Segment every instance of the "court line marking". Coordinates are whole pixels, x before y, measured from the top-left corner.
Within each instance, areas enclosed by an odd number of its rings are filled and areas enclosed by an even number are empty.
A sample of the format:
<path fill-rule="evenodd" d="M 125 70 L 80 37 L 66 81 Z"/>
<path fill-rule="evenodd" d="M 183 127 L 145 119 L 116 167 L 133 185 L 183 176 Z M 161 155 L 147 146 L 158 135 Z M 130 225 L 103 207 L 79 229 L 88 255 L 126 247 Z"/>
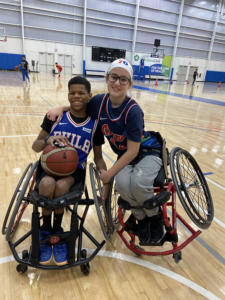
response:
<path fill-rule="evenodd" d="M 133 257 L 129 255 L 123 254 L 118 252 L 114 252 L 105 250 L 100 250 L 98 254 L 99 256 L 118 259 L 124 261 L 138 265 L 148 269 L 159 273 L 184 285 L 189 288 L 193 290 L 197 293 L 202 295 L 206 298 L 210 300 L 222 300 L 222 299 L 218 297 L 208 290 L 188 279 L 176 273 L 165 268 L 147 261 L 140 258 Z M 11 262 L 15 260 L 13 256 L 9 256 L 1 258 L 0 259 L 0 264 Z M 86 249 L 89 254 L 93 252 L 95 250 L 91 249 Z"/>
<path fill-rule="evenodd" d="M 162 94 L 174 96 L 179 98 L 183 98 L 188 100 L 192 100 L 200 102 L 204 102 L 204 103 L 217 105 L 221 106 L 225 106 L 225 102 L 220 101 L 212 99 L 199 97 L 186 95 L 185 94 L 181 94 L 173 92 L 166 91 L 153 89 L 153 88 L 144 87 L 135 85 L 133 85 L 134 90 L 135 89 L 138 89 L 151 92 L 158 94 Z"/>

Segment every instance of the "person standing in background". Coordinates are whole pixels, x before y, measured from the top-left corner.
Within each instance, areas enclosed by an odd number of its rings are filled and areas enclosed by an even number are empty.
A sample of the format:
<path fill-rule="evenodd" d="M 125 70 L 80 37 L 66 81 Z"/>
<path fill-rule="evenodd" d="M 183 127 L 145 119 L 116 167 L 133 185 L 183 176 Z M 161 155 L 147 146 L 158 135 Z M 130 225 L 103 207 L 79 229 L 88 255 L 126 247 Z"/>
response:
<path fill-rule="evenodd" d="M 57 63 L 55 63 L 56 67 L 58 71 L 58 78 L 60 78 L 62 70 L 62 67 Z"/>
<path fill-rule="evenodd" d="M 25 60 L 25 56 L 23 54 L 22 59 L 19 65 L 21 68 L 23 82 L 26 83 L 26 77 L 28 81 L 28 83 L 30 83 L 30 79 L 28 74 L 29 70 L 29 65 L 26 59 Z"/>
<path fill-rule="evenodd" d="M 196 69 L 193 74 L 193 81 L 192 85 L 194 85 L 195 82 L 198 75 L 197 69 Z"/>

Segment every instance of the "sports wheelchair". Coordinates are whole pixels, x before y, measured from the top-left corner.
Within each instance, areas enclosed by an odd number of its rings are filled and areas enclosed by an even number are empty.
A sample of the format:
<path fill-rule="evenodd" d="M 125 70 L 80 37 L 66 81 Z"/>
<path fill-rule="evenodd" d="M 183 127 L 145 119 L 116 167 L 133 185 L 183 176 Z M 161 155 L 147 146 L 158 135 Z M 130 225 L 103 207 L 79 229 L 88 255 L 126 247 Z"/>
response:
<path fill-rule="evenodd" d="M 89 262 L 96 256 L 105 243 L 104 239 L 100 244 L 83 225 L 90 205 L 94 205 L 94 200 L 89 198 L 88 191 L 86 185 L 82 182 L 76 184 L 71 188 L 70 192 L 51 201 L 47 198 L 40 195 L 35 189 L 36 175 L 38 164 L 38 160 L 36 163 L 28 165 L 19 181 L 6 213 L 2 228 L 2 234 L 4 234 L 15 259 L 19 263 L 16 268 L 19 273 L 27 272 L 28 266 L 43 269 L 64 269 L 79 265 L 82 273 L 88 275 L 90 271 L 90 266 Z M 39 230 L 41 217 L 39 211 L 40 206 L 54 210 L 58 208 L 65 207 L 71 213 L 70 230 L 64 232 L 59 234 L 49 234 L 45 239 L 40 242 L 39 237 Z M 68 249 L 68 263 L 62 266 L 54 265 L 42 265 L 39 263 L 40 249 L 40 243 L 45 243 L 52 245 L 59 243 L 67 243 Z M 95 247 L 93 252 L 88 257 L 87 250 L 83 248 L 82 243 L 84 238 Z M 83 212 L 81 216 L 78 213 L 78 206 L 83 206 Z M 29 212 L 32 212 L 31 225 Z M 85 199 L 81 198 L 84 191 Z M 26 222 L 26 226 L 23 225 L 24 219 Z M 23 228 L 28 226 L 30 228 Z"/>
<path fill-rule="evenodd" d="M 101 227 L 104 235 L 109 240 L 115 229 L 127 247 L 138 256 L 143 255 L 155 256 L 159 255 L 163 256 L 172 254 L 175 261 L 177 264 L 182 258 L 181 250 L 185 247 L 201 233 L 201 230 L 196 230 L 183 219 L 176 209 L 176 193 L 177 193 L 183 207 L 190 219 L 201 229 L 207 229 L 210 225 L 214 216 L 214 207 L 210 191 L 205 178 L 199 166 L 196 161 L 190 153 L 179 147 L 174 147 L 170 154 L 165 146 L 165 140 L 163 140 L 162 157 L 163 161 L 163 165 L 154 183 L 154 196 L 143 204 L 140 208 L 152 209 L 157 206 L 161 207 L 164 225 L 164 235 L 160 242 L 149 244 L 144 248 L 140 247 L 139 243 L 135 243 L 136 235 L 131 232 L 126 232 L 126 225 L 124 220 L 126 211 L 132 208 L 129 203 L 120 198 L 118 193 L 115 187 L 114 180 L 111 181 L 109 195 L 106 201 L 101 200 L 102 187 L 98 172 L 93 163 L 90 166 L 90 176 L 94 198 Z M 182 225 L 190 232 L 190 236 L 180 244 L 178 242 L 178 233 L 177 229 L 178 221 Z M 165 242 L 171 242 L 172 248 L 160 251 L 152 251 L 150 246 L 163 246 Z M 168 164 L 170 167 L 170 171 L 172 179 L 168 178 Z"/>

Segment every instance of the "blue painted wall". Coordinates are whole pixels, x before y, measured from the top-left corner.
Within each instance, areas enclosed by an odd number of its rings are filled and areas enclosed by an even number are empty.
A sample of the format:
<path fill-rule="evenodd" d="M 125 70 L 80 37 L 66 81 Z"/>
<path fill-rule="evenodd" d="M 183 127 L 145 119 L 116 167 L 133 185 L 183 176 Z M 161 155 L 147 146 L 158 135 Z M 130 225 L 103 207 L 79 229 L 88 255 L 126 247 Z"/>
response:
<path fill-rule="evenodd" d="M 211 71 L 207 71 L 206 74 L 205 78 L 205 82 L 225 82 L 225 72 Z"/>
<path fill-rule="evenodd" d="M 9 70 L 14 70 L 14 67 L 17 66 L 21 62 L 23 54 L 18 54 L 4 53 L 0 53 L 0 69 Z"/>

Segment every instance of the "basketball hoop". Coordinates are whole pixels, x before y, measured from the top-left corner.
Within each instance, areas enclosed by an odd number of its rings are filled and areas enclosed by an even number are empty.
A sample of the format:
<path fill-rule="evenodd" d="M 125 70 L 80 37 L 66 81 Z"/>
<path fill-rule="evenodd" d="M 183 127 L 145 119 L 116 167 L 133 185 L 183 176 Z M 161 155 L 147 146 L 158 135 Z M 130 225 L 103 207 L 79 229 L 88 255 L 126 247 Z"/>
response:
<path fill-rule="evenodd" d="M 7 40 L 6 32 L 4 27 L 0 27 L 0 41 L 2 42 L 6 42 Z"/>
<path fill-rule="evenodd" d="M 7 36 L 0 36 L 0 42 L 7 42 Z"/>

